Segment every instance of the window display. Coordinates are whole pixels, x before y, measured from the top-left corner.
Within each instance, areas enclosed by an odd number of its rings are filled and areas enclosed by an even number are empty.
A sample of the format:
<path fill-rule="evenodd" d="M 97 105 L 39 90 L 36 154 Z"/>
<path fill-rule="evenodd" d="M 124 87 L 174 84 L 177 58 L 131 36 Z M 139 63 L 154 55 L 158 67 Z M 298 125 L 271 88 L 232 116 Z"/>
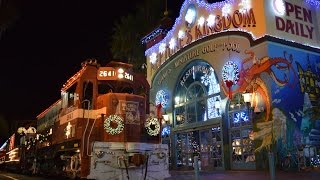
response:
<path fill-rule="evenodd" d="M 178 125 L 193 123 L 210 120 L 211 119 L 221 117 L 221 111 L 219 111 L 221 98 L 220 95 L 220 87 L 214 70 L 211 65 L 203 61 L 195 61 L 186 67 L 180 78 L 180 82 L 177 84 L 175 94 L 175 124 Z"/>

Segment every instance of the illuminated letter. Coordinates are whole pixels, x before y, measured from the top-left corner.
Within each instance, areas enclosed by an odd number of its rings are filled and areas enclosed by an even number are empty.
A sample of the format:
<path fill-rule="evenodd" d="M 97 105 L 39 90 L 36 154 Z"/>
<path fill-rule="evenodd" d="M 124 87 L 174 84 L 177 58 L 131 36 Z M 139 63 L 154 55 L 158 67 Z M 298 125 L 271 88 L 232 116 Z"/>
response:
<path fill-rule="evenodd" d="M 187 38 L 186 44 L 190 44 L 192 42 L 192 38 L 191 31 L 190 30 L 186 30 L 186 34 Z"/>
<path fill-rule="evenodd" d="M 223 29 L 226 30 L 230 28 L 231 22 L 231 16 L 228 14 L 227 16 L 223 16 L 222 18 L 223 24 Z M 226 22 L 227 21 L 229 22 Z"/>
<path fill-rule="evenodd" d="M 215 32 L 220 32 L 222 28 L 222 22 L 219 15 L 217 15 L 215 19 L 215 23 L 214 28 Z"/>
<path fill-rule="evenodd" d="M 312 25 L 312 19 L 311 10 L 308 10 L 304 8 L 303 9 L 304 21 L 306 22 L 309 21 Z"/>
<path fill-rule="evenodd" d="M 242 23 L 242 14 L 238 11 L 240 10 L 236 10 L 233 15 L 232 22 L 232 23 L 235 28 L 239 28 Z M 239 21 L 237 24 L 237 20 L 236 16 L 237 16 Z"/>
<path fill-rule="evenodd" d="M 285 29 L 285 22 L 281 17 L 277 17 L 276 15 L 275 19 L 276 17 L 276 28 L 279 30 L 284 31 Z"/>
<path fill-rule="evenodd" d="M 198 25 L 196 26 L 195 27 L 195 39 L 199 39 L 202 38 L 202 34 L 200 30 L 200 26 Z"/>
<path fill-rule="evenodd" d="M 245 28 L 248 24 L 248 27 L 250 27 L 252 22 L 252 27 L 255 27 L 256 26 L 256 22 L 255 18 L 252 7 L 249 11 L 245 11 L 247 12 L 243 14 L 244 20 L 243 28 L 244 26 Z"/>
<path fill-rule="evenodd" d="M 292 20 L 287 20 L 286 25 L 286 32 L 289 32 L 290 29 L 291 33 L 291 34 L 295 34 L 294 31 L 294 24 L 290 21 Z"/>
<path fill-rule="evenodd" d="M 293 12 L 294 11 L 294 7 L 291 3 L 285 2 L 286 15 L 289 16 L 290 16 L 290 12 Z"/>
<path fill-rule="evenodd" d="M 301 7 L 296 5 L 294 6 L 295 8 L 295 18 L 301 20 L 302 20 L 302 17 L 300 16 L 302 11 L 301 12 Z"/>
<path fill-rule="evenodd" d="M 307 29 L 309 33 L 309 38 L 312 39 L 313 37 L 313 31 L 314 29 L 311 25 L 310 29 L 309 26 L 306 26 Z"/>

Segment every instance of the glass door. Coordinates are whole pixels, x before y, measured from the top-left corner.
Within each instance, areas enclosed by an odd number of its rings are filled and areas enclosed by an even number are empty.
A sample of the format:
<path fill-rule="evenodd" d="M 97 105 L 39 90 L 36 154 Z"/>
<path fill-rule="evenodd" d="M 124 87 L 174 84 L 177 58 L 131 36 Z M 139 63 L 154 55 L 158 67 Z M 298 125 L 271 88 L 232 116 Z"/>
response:
<path fill-rule="evenodd" d="M 212 140 L 212 144 L 211 157 L 213 160 L 213 167 L 216 169 L 222 169 L 223 167 L 223 144 L 221 128 L 220 126 L 216 126 L 216 127 L 211 128 Z"/>
<path fill-rule="evenodd" d="M 255 164 L 254 145 L 253 141 L 249 137 L 250 132 L 252 132 L 252 120 L 248 115 L 246 110 L 244 109 L 241 109 L 230 112 L 229 114 L 230 126 L 230 131 L 229 129 L 230 134 L 231 160 L 231 168 L 234 169 L 255 169 Z"/>
<path fill-rule="evenodd" d="M 211 141 L 212 137 L 210 131 L 207 129 L 205 130 L 200 131 L 200 161 L 201 167 L 200 165 L 201 170 L 211 170 L 214 168 L 210 165 L 213 163 L 211 157 L 212 145 Z"/>
<path fill-rule="evenodd" d="M 192 132 L 178 133 L 177 136 L 177 147 L 176 145 L 177 167 L 179 168 L 188 170 L 193 169 L 193 157 L 197 155 L 198 156 L 200 152 L 199 141 L 199 131 L 190 131 Z"/>

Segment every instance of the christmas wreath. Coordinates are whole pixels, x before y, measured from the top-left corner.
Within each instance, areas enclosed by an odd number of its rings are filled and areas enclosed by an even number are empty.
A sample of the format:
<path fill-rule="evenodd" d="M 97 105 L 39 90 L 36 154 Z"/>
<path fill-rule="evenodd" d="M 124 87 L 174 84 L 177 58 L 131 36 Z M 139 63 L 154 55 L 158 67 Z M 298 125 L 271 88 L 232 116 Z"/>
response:
<path fill-rule="evenodd" d="M 160 123 L 157 118 L 153 117 L 149 117 L 146 121 L 145 126 L 147 130 L 147 133 L 151 136 L 157 136 L 160 132 Z"/>
<path fill-rule="evenodd" d="M 112 135 L 119 134 L 123 131 L 124 127 L 123 119 L 120 116 L 116 115 L 110 115 L 104 122 L 104 128 L 106 131 L 108 133 Z M 111 127 L 111 122 L 118 124 L 116 128 Z"/>

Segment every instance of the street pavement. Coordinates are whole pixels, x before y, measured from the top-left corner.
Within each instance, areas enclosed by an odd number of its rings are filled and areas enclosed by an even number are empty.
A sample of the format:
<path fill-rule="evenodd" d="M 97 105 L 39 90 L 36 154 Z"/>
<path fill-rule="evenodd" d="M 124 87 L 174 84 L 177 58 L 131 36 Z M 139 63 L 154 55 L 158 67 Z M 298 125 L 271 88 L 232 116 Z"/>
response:
<path fill-rule="evenodd" d="M 199 175 L 199 180 L 254 180 L 271 180 L 270 175 L 268 171 L 217 171 L 213 172 L 200 172 Z M 278 180 L 320 180 L 320 171 L 316 171 L 313 170 L 306 172 L 293 172 L 277 171 L 275 174 L 275 179 Z M 169 178 L 164 179 L 166 180 L 195 180 L 195 175 L 194 171 L 170 171 L 171 177 Z"/>
<path fill-rule="evenodd" d="M 216 171 L 214 172 L 200 172 L 199 176 L 199 180 L 271 180 L 270 176 L 268 171 Z M 307 172 L 291 172 L 277 171 L 276 174 L 275 180 L 320 180 L 320 171 L 311 170 Z M 0 171 L 0 180 L 50 180 L 48 179 L 54 180 L 58 178 L 56 177 L 54 178 L 36 177 L 29 176 Z M 195 175 L 194 171 L 170 171 L 171 177 L 164 180 L 195 180 Z M 61 180 L 66 179 L 60 177 L 57 179 Z"/>

